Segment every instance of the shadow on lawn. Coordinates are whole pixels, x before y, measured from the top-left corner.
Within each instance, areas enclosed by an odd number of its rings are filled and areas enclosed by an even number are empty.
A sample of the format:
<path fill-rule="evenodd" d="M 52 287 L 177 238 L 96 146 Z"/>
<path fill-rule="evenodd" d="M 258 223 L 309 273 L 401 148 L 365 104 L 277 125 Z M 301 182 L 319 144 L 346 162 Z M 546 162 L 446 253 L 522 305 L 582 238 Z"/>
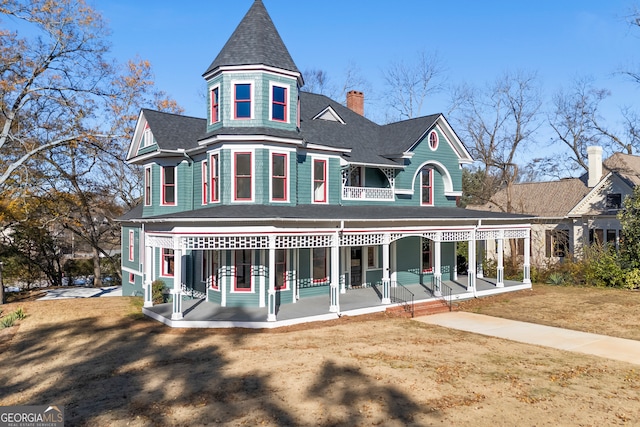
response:
<path fill-rule="evenodd" d="M 13 340 L 11 365 L 16 369 L 22 366 L 37 367 L 33 376 L 13 375 L 11 369 L 0 370 L 0 382 L 3 386 L 3 399 L 10 399 L 16 404 L 42 405 L 47 404 L 64 405 L 67 425 L 94 425 L 101 420 L 126 422 L 130 420 L 141 425 L 166 426 L 185 423 L 184 413 L 188 413 L 188 425 L 208 425 L 241 422 L 253 425 L 264 423 L 268 425 L 295 426 L 301 424 L 290 409 L 296 404 L 278 396 L 277 376 L 287 375 L 286 364 L 296 361 L 284 361 L 281 369 L 270 374 L 260 373 L 250 366 L 242 376 L 229 374 L 230 357 L 238 357 L 249 348 L 240 348 L 248 334 L 243 331 L 224 331 L 217 345 L 207 342 L 216 331 L 206 330 L 173 330 L 146 319 L 122 318 L 121 322 L 101 327 L 98 318 L 86 318 L 70 324 L 45 324 L 40 329 L 17 334 Z M 332 362 L 325 362 L 313 383 L 306 387 L 306 398 L 319 401 L 317 407 L 329 411 L 317 425 L 361 425 L 368 422 L 361 408 L 372 401 L 385 413 L 384 418 L 409 423 L 419 413 L 429 411 L 395 388 L 375 382 L 356 367 L 340 366 Z M 31 401 L 22 401 L 19 396 L 23 390 L 37 390 Z M 268 344 L 269 334 L 264 333 L 264 342 Z M 334 415 L 330 414 L 333 407 L 340 410 Z"/>

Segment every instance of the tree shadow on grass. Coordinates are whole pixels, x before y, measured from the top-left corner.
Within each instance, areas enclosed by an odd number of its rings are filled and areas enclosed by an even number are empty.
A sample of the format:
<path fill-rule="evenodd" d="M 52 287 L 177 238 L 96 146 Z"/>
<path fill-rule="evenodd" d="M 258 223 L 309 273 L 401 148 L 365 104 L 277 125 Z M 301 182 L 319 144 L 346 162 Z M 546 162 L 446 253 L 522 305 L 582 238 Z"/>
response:
<path fill-rule="evenodd" d="M 16 335 L 10 347 L 3 353 L 6 369 L 0 370 L 0 381 L 2 385 L 1 405 L 27 404 L 32 405 L 56 404 L 64 406 L 67 425 L 82 426 L 131 421 L 132 425 L 214 425 L 239 423 L 290 426 L 303 425 L 295 416 L 294 402 L 284 402 L 278 395 L 278 375 L 286 375 L 286 369 L 267 374 L 251 366 L 237 374 L 231 373 L 231 366 L 247 347 L 234 354 L 234 349 L 242 346 L 246 331 L 174 330 L 147 319 L 123 317 L 106 324 L 99 316 L 64 324 L 48 323 Z M 386 418 L 410 424 L 415 415 L 426 410 L 396 388 L 375 382 L 354 368 L 328 362 L 317 375 L 317 381 L 307 388 L 307 396 L 326 408 L 339 407 L 344 414 L 326 418 L 330 425 L 361 425 L 368 422 L 358 410 L 372 400 L 380 407 Z M 269 345 L 269 333 L 264 333 L 264 345 Z M 210 341 L 214 333 L 220 335 L 214 344 Z"/>

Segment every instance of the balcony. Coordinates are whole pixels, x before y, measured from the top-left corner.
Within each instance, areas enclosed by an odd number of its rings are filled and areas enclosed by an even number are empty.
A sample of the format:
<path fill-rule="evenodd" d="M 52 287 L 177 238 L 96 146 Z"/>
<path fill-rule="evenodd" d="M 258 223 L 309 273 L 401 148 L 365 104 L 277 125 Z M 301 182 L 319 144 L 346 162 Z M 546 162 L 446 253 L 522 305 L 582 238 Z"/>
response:
<path fill-rule="evenodd" d="M 349 200 L 372 201 L 394 201 L 394 192 L 392 188 L 359 187 L 345 186 L 344 185 L 342 193 L 342 200 Z"/>

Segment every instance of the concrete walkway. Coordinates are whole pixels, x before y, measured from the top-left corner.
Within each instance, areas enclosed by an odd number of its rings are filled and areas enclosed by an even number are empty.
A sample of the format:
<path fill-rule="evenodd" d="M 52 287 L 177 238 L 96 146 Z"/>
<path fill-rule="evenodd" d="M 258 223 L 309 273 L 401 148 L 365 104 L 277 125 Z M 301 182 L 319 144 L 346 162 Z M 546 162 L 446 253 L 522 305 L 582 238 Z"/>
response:
<path fill-rule="evenodd" d="M 640 341 L 612 337 L 529 323 L 465 312 L 451 312 L 414 318 L 416 321 L 479 334 L 502 338 L 514 341 L 587 354 L 640 365 Z"/>

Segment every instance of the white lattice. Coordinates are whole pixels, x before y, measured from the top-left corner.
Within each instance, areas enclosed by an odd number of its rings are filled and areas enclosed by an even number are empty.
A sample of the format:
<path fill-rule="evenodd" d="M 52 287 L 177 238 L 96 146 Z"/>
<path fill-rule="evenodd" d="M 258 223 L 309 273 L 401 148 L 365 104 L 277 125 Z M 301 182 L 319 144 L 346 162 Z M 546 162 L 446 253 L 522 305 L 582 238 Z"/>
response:
<path fill-rule="evenodd" d="M 441 237 L 441 242 L 447 242 L 468 241 L 472 239 L 472 232 L 469 230 L 462 231 L 448 231 L 442 232 Z"/>
<path fill-rule="evenodd" d="M 194 289 L 189 288 L 182 284 L 181 289 L 183 295 L 191 296 L 191 297 L 199 299 L 206 299 L 206 293 L 201 292 Z"/>
<path fill-rule="evenodd" d="M 505 230 L 504 234 L 505 238 L 516 239 L 522 238 L 526 238 L 530 237 L 530 234 L 528 229 L 513 229 L 509 230 Z"/>
<path fill-rule="evenodd" d="M 381 168 L 380 170 L 384 173 L 388 180 L 392 189 L 395 188 L 395 178 L 396 170 L 391 168 Z"/>
<path fill-rule="evenodd" d="M 230 249 L 267 249 L 269 246 L 269 236 L 261 236 L 199 236 L 182 237 L 182 247 L 185 249 L 207 249 L 211 250 Z"/>
<path fill-rule="evenodd" d="M 152 247 L 173 248 L 174 246 L 174 242 L 173 237 L 165 236 L 161 236 L 147 235 L 145 238 L 145 242 L 146 246 Z"/>
<path fill-rule="evenodd" d="M 345 234 L 341 236 L 340 246 L 365 246 L 382 245 L 384 242 L 384 234 Z"/>
<path fill-rule="evenodd" d="M 394 193 L 392 188 L 359 187 L 344 186 L 343 189 L 343 199 L 346 200 L 394 200 Z"/>
<path fill-rule="evenodd" d="M 502 230 L 480 230 L 476 232 L 476 240 L 493 240 L 500 239 L 502 236 Z"/>
<path fill-rule="evenodd" d="M 284 235 L 276 237 L 275 245 L 277 249 L 294 248 L 303 248 L 326 247 L 331 247 L 333 240 L 333 234 L 319 234 L 317 235 Z"/>

